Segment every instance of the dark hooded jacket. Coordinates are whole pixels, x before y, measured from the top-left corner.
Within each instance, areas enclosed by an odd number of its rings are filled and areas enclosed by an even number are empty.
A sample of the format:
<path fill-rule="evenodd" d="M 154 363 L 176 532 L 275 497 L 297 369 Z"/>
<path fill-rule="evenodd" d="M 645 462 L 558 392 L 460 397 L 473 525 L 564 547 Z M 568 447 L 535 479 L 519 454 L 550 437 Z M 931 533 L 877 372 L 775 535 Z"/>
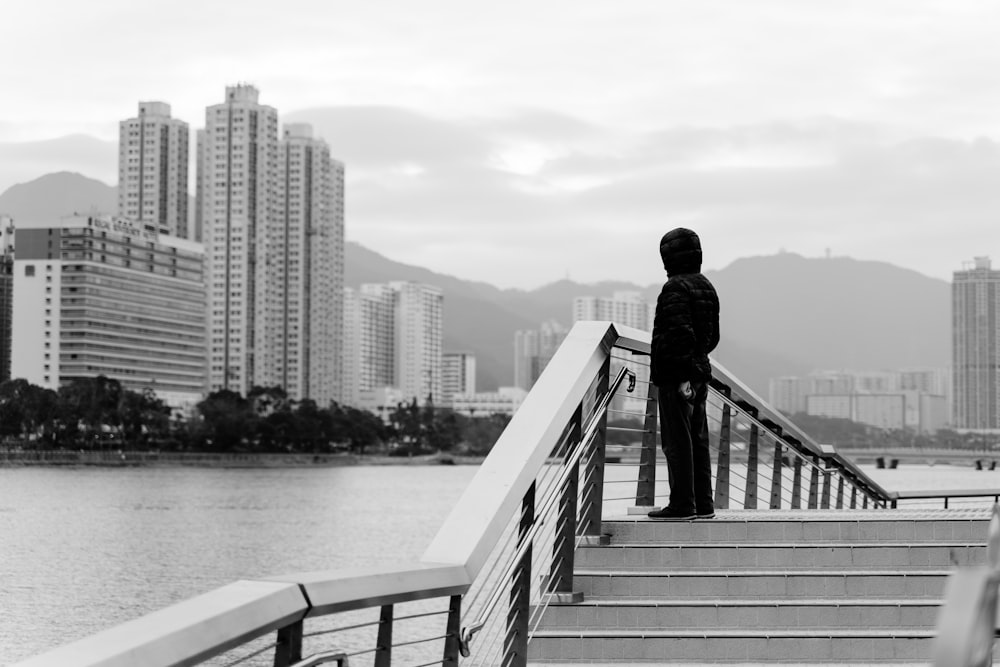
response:
<path fill-rule="evenodd" d="M 651 381 L 659 387 L 677 384 L 687 381 L 706 382 L 712 378 L 708 355 L 719 343 L 719 300 L 713 285 L 701 272 L 702 254 L 700 240 L 696 233 L 680 227 L 665 234 L 660 243 L 660 253 L 668 278 L 657 300 L 652 336 L 651 363 Z"/>

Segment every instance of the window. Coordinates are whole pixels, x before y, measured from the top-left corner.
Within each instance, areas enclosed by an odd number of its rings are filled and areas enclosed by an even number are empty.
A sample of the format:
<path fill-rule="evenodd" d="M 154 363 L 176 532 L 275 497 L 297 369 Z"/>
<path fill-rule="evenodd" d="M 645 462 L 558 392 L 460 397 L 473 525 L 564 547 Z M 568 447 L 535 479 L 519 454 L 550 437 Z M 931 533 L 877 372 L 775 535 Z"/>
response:
<path fill-rule="evenodd" d="M 31 264 L 24 266 L 25 270 L 24 273 L 25 277 L 35 277 L 35 266 Z"/>

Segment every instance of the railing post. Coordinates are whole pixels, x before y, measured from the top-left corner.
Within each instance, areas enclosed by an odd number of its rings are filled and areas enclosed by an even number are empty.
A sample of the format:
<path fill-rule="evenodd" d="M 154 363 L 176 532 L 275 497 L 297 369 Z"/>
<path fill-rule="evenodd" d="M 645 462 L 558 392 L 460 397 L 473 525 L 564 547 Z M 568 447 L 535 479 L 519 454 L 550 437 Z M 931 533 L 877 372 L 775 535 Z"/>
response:
<path fill-rule="evenodd" d="M 818 505 L 819 485 L 819 458 L 813 455 L 811 469 L 808 502 L 808 509 L 816 509 Z"/>
<path fill-rule="evenodd" d="M 757 509 L 757 500 L 759 456 L 759 447 L 756 427 L 752 427 L 750 452 L 748 461 L 747 482 L 747 500 L 745 507 L 752 509 Z M 782 428 L 770 420 L 763 420 L 763 425 L 775 436 L 775 454 L 777 458 L 778 471 L 780 472 L 780 453 Z M 771 508 L 775 510 L 774 501 L 774 487 L 775 479 L 772 478 Z M 778 488 L 778 507 L 780 507 L 780 474 L 777 478 Z M 757 416 L 758 412 L 755 407 L 752 412 L 753 417 Z"/>
<path fill-rule="evenodd" d="M 649 507 L 655 505 L 655 491 L 657 455 L 658 445 L 657 441 L 658 405 L 658 389 L 651 381 L 648 385 L 646 407 L 637 483 L 635 505 L 639 507 Z"/>
<path fill-rule="evenodd" d="M 783 473 L 782 454 L 783 444 L 781 439 L 775 438 L 775 445 L 772 469 L 772 481 L 771 488 L 770 509 L 781 509 L 781 496 L 783 480 Z"/>
<path fill-rule="evenodd" d="M 374 663 L 374 667 L 391 667 L 392 651 L 393 620 L 394 612 L 393 605 L 389 604 L 381 607 L 376 646 Z"/>
<path fill-rule="evenodd" d="M 857 486 L 852 483 L 851 492 L 850 509 L 856 509 L 857 505 Z"/>
<path fill-rule="evenodd" d="M 593 439 L 584 475 L 585 482 L 582 496 L 585 500 L 581 513 L 582 535 L 599 536 L 602 530 L 602 518 L 607 422 L 607 411 L 600 418 L 597 430 Z M 610 356 L 602 366 L 599 372 L 598 396 L 602 396 L 609 391 L 610 375 Z M 582 416 L 576 417 L 577 441 L 582 422 Z M 571 564 L 570 579 L 572 571 Z"/>
<path fill-rule="evenodd" d="M 757 497 L 759 445 L 759 429 L 756 423 L 751 423 L 748 446 L 747 470 L 745 488 L 744 509 L 757 509 Z M 756 409 L 752 411 L 750 416 L 755 416 Z"/>
<path fill-rule="evenodd" d="M 274 667 L 286 667 L 302 660 L 303 621 L 300 620 L 278 630 L 274 656 Z"/>
<path fill-rule="evenodd" d="M 836 503 L 836 509 L 843 509 L 844 501 L 844 489 L 845 481 L 842 475 L 838 477 L 838 485 Z"/>
<path fill-rule="evenodd" d="M 802 460 L 799 456 L 795 456 L 793 466 L 793 482 L 791 506 L 792 509 L 801 509 L 801 493 L 802 471 Z"/>
<path fill-rule="evenodd" d="M 730 496 L 731 438 L 731 408 L 728 402 L 723 401 L 719 443 L 719 450 L 717 464 L 715 499 L 715 509 L 728 509 Z M 721 389 L 720 393 L 728 400 L 731 396 L 731 389 L 727 386 Z"/>
<path fill-rule="evenodd" d="M 504 643 L 504 653 L 502 663 L 505 667 L 526 667 L 529 623 L 532 548 L 529 544 L 511 578 L 509 611 L 507 617 L 507 627 Z M 523 498 L 519 529 L 518 548 L 522 544 L 534 521 L 536 486 L 533 482 Z"/>
<path fill-rule="evenodd" d="M 824 460 L 824 476 L 822 490 L 821 509 L 830 509 L 831 493 L 831 479 L 832 467 L 829 460 Z"/>
<path fill-rule="evenodd" d="M 455 595 L 450 597 L 445 639 L 442 664 L 445 667 L 457 667 L 459 663 L 461 636 L 461 609 L 462 595 Z"/>
<path fill-rule="evenodd" d="M 555 593 L 572 593 L 577 520 L 577 504 L 579 484 L 579 466 L 569 477 L 561 492 L 554 536 L 553 555 L 549 575 L 549 585 L 545 587 Z M 578 406 L 572 418 L 569 443 L 579 443 L 582 433 L 582 406 Z M 565 456 L 567 462 L 572 456 L 574 447 L 570 445 L 567 449 Z"/>

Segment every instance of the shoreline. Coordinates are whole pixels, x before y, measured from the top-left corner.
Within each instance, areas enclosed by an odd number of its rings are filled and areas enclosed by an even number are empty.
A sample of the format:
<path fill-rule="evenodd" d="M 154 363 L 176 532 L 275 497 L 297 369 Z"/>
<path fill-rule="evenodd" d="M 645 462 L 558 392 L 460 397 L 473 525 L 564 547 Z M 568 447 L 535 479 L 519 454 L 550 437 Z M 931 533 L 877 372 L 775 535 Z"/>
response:
<path fill-rule="evenodd" d="M 442 453 L 414 456 L 362 455 L 350 454 L 314 454 L 296 453 L 292 454 L 252 453 L 194 453 L 172 452 L 53 450 L 39 451 L 0 451 L 0 468 L 35 467 L 191 467 L 214 468 L 259 468 L 326 467 L 395 465 L 479 465 L 486 456 L 467 456 Z"/>

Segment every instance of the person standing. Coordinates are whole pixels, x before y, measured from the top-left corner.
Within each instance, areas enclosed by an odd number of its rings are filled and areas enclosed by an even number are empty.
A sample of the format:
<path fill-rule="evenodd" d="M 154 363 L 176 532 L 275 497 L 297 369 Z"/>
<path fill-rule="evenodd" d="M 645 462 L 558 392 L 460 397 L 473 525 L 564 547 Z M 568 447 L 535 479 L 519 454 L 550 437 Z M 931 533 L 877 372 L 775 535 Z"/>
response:
<path fill-rule="evenodd" d="M 657 386 L 662 446 L 667 462 L 670 492 L 668 505 L 647 515 L 653 519 L 678 521 L 715 518 L 706 404 L 711 368 L 708 355 L 719 343 L 719 300 L 714 285 L 701 273 L 702 253 L 700 239 L 693 230 L 677 228 L 665 233 L 660 242 L 660 254 L 668 277 L 657 300 L 652 335 L 650 370 L 650 381 Z"/>

